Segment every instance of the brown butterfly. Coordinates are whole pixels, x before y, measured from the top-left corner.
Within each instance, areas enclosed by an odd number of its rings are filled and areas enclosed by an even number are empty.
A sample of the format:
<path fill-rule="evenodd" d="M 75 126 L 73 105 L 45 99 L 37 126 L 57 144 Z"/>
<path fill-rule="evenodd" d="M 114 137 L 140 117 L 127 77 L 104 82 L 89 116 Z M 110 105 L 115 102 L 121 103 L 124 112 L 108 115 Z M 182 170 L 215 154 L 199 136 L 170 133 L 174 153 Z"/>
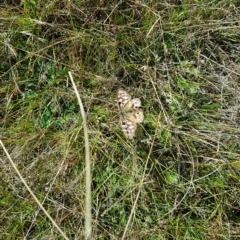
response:
<path fill-rule="evenodd" d="M 139 123 L 143 122 L 144 118 L 140 99 L 138 98 L 131 99 L 131 96 L 125 91 L 121 89 L 119 89 L 117 94 L 118 102 L 121 113 L 121 123 L 122 129 L 124 133 L 127 138 L 131 139 L 134 137 L 136 129 L 137 129 L 137 123 Z"/>

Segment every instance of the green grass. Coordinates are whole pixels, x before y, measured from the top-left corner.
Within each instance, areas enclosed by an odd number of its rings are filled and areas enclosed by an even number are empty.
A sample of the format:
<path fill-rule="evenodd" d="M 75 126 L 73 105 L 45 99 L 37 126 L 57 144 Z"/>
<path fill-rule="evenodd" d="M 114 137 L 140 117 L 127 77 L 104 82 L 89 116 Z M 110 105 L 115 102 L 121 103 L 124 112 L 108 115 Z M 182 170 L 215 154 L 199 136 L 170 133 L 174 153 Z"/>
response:
<path fill-rule="evenodd" d="M 85 145 L 82 121 L 77 100 L 67 71 L 71 71 L 83 102 L 87 117 L 91 160 L 92 182 L 92 208 L 93 222 L 92 235 L 96 239 L 238 239 L 240 228 L 240 164 L 239 63 L 239 42 L 240 36 L 239 23 L 240 5 L 238 0 L 210 1 L 199 0 L 167 1 L 56 1 L 26 0 L 19 4 L 6 0 L 0 6 L 0 119 L 0 136 L 18 169 L 40 201 L 51 216 L 70 239 L 80 239 L 84 238 L 85 200 Z M 5 154 L 1 150 L 0 223 L 1 238 L 9 239 L 63 239 L 27 191 L 10 164 Z M 121 130 L 116 95 L 118 88 L 126 89 L 132 96 L 142 98 L 145 121 L 138 128 L 134 140 L 126 139 Z"/>

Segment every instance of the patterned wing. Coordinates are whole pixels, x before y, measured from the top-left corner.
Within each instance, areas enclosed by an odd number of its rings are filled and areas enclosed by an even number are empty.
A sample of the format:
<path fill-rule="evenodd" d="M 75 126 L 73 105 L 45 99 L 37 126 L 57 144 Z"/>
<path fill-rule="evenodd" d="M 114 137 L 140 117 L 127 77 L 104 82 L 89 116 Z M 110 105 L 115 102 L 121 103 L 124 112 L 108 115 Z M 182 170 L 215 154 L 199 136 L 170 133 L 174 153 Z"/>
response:
<path fill-rule="evenodd" d="M 137 109 L 142 108 L 141 104 L 141 100 L 139 98 L 135 98 L 131 100 L 123 107 L 126 108 Z"/>
<path fill-rule="evenodd" d="M 137 123 L 142 123 L 144 118 L 140 99 L 136 98 L 131 100 L 131 96 L 125 91 L 119 88 L 118 93 L 118 102 L 121 112 L 121 123 L 122 129 L 124 133 L 127 138 L 131 139 L 134 137 L 136 129 L 137 129 Z"/>
<path fill-rule="evenodd" d="M 137 124 L 126 119 L 122 119 L 121 122 L 121 124 L 123 132 L 127 138 L 132 139 L 134 137 L 136 129 L 137 129 Z"/>
<path fill-rule="evenodd" d="M 131 100 L 131 96 L 125 91 L 121 89 L 119 89 L 117 94 L 118 98 L 118 103 L 120 107 L 121 108 L 122 108 Z"/>
<path fill-rule="evenodd" d="M 135 123 L 142 123 L 144 119 L 144 117 L 143 112 L 141 107 L 137 108 L 136 108 L 131 112 L 127 112 L 127 114 L 125 114 L 127 119 L 130 121 L 134 122 Z"/>

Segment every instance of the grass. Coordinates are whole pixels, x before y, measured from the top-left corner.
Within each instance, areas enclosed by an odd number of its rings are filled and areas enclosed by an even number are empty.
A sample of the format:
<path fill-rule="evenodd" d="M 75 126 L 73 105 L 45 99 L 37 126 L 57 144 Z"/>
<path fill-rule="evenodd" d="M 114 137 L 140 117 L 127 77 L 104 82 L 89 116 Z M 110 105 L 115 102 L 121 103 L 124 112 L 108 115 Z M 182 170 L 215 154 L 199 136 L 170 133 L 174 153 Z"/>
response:
<path fill-rule="evenodd" d="M 1 139 L 22 176 L 47 211 L 70 240 L 84 238 L 85 200 L 85 144 L 82 118 L 79 111 L 78 102 L 68 75 L 71 71 L 86 111 L 90 148 L 92 180 L 92 238 L 97 239 L 238 239 L 240 227 L 240 203 L 239 176 L 240 168 L 239 91 L 240 87 L 239 78 L 239 22 L 240 6 L 238 0 L 212 1 L 117 1 L 49 1 L 33 0 L 20 3 L 6 0 L 0 6 L 0 54 L 1 58 L 0 67 L 0 133 Z M 0 227 L 1 237 L 5 239 L 63 239 L 29 193 L 12 167 L 5 153 L 1 150 Z M 121 131 L 116 96 L 117 88 L 124 88 L 134 97 L 140 97 L 143 103 L 144 123 L 138 127 L 135 138 L 131 140 L 126 139 Z"/>

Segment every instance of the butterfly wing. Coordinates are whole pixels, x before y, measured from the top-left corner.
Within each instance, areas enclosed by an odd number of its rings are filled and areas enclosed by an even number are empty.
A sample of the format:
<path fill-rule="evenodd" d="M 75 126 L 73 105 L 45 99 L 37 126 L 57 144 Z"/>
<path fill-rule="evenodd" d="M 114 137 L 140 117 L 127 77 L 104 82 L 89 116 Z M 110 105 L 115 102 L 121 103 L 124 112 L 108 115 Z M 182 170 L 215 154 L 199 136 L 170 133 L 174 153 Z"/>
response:
<path fill-rule="evenodd" d="M 142 108 L 135 108 L 133 112 L 131 114 L 127 114 L 130 116 L 127 116 L 128 120 L 129 120 L 135 123 L 142 123 L 144 119 L 144 117 L 143 113 Z"/>
<path fill-rule="evenodd" d="M 119 88 L 118 93 L 118 102 L 121 112 L 121 123 L 122 129 L 124 133 L 127 138 L 131 139 L 134 137 L 136 129 L 137 129 L 137 123 L 139 123 L 143 122 L 144 117 L 141 105 L 141 102 L 139 98 L 131 99 L 131 96 L 125 91 Z"/>
<path fill-rule="evenodd" d="M 121 125 L 123 132 L 127 138 L 132 139 L 134 137 L 136 129 L 137 129 L 137 124 L 133 122 L 128 120 L 129 119 L 122 119 L 121 121 Z"/>
<path fill-rule="evenodd" d="M 131 96 L 125 91 L 121 89 L 119 89 L 117 94 L 118 98 L 118 103 L 120 107 L 121 108 L 122 108 L 131 100 Z"/>

